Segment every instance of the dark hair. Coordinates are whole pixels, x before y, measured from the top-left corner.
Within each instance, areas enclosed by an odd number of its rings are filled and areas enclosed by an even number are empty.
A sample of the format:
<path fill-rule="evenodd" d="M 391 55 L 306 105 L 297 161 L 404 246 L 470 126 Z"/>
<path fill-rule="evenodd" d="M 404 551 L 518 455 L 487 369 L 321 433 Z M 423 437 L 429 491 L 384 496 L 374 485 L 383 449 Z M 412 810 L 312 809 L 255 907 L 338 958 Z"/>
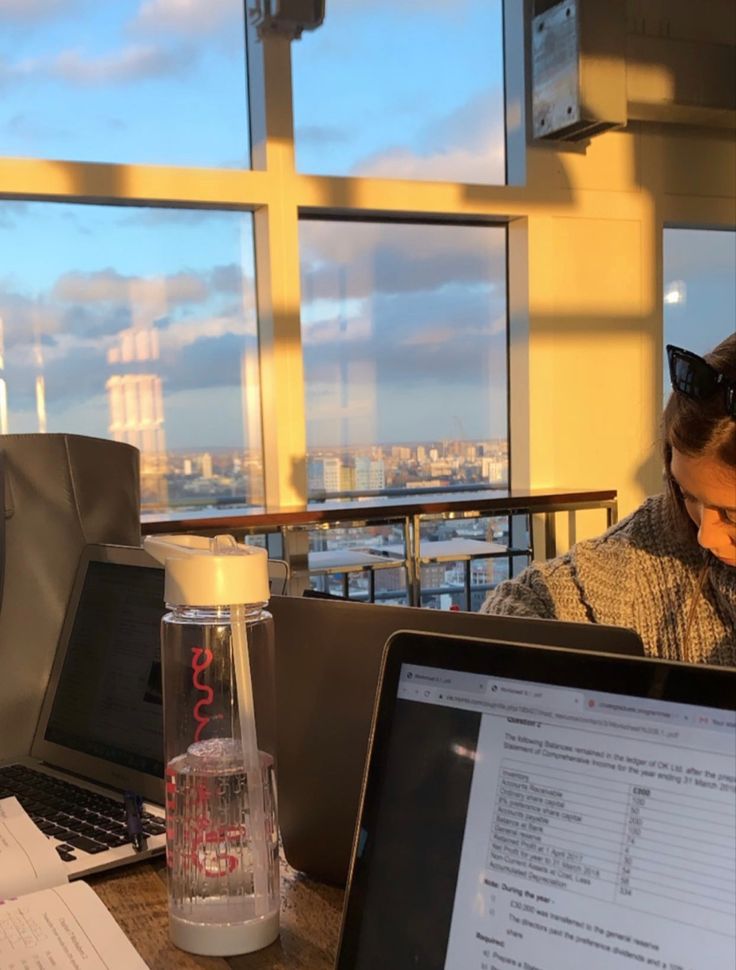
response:
<path fill-rule="evenodd" d="M 673 448 L 687 456 L 709 458 L 736 469 L 736 420 L 727 414 L 723 395 L 717 394 L 705 400 L 696 401 L 674 390 L 670 395 L 664 410 L 662 421 L 662 437 L 664 464 L 669 494 L 684 523 L 693 526 L 684 507 L 680 493 L 672 481 L 670 470 Z M 736 332 L 717 345 L 711 353 L 704 355 L 704 359 L 716 370 L 730 380 L 736 380 Z"/>

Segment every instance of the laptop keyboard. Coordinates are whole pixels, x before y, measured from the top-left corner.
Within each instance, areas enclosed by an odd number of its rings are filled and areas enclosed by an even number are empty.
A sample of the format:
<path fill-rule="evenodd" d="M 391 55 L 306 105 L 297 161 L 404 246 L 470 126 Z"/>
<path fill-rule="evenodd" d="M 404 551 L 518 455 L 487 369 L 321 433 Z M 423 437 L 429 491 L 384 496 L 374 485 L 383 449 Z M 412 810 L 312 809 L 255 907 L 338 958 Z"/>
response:
<path fill-rule="evenodd" d="M 16 764 L 0 767 L 0 798 L 15 796 L 25 811 L 44 834 L 61 842 L 56 848 L 63 861 L 73 861 L 77 850 L 94 854 L 129 843 L 123 802 L 94 792 L 25 766 Z M 165 833 L 165 823 L 162 819 L 147 812 L 142 812 L 143 833 L 148 837 Z"/>

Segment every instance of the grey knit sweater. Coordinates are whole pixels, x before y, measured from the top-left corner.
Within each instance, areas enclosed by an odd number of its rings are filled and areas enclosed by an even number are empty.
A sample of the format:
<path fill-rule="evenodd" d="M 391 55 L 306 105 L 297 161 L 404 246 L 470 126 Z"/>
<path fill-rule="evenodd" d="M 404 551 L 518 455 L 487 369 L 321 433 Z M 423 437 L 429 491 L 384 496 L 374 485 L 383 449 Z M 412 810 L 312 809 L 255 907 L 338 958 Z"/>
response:
<path fill-rule="evenodd" d="M 634 628 L 642 638 L 648 655 L 670 659 L 736 666 L 736 567 L 726 565 L 698 546 L 694 534 L 686 534 L 677 523 L 667 496 L 661 495 L 646 500 L 637 510 L 597 538 L 577 543 L 569 552 L 553 560 L 532 564 L 518 578 L 504 582 L 489 594 L 480 610 L 484 612 L 607 624 Z M 686 630 L 693 603 L 695 608 L 686 642 Z"/>

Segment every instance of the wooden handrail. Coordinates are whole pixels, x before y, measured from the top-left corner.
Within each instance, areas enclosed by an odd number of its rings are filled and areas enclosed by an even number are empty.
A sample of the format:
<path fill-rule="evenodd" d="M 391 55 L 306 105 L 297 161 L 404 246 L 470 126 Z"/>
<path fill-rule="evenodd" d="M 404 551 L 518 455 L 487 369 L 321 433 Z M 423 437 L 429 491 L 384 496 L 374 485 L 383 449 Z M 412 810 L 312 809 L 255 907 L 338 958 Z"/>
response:
<path fill-rule="evenodd" d="M 617 494 L 616 489 L 552 489 L 488 489 L 423 495 L 419 493 L 364 500 L 312 502 L 306 506 L 208 515 L 192 513 L 179 517 L 156 518 L 144 516 L 141 527 L 144 534 L 158 534 L 170 532 L 225 531 L 253 531 L 357 521 L 370 522 L 411 517 L 476 512 L 481 515 L 503 514 L 511 512 L 547 513 L 588 508 L 616 508 Z"/>

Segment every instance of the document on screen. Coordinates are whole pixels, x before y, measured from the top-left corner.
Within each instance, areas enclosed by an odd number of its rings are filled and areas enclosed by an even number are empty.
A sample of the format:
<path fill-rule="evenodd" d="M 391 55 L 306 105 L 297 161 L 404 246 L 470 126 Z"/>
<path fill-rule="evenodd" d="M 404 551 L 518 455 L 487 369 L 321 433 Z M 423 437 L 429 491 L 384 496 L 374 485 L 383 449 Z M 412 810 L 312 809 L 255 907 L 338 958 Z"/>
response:
<path fill-rule="evenodd" d="M 654 700 L 644 709 L 586 699 L 587 709 L 550 703 L 539 697 L 535 708 L 527 702 L 522 716 L 510 704 L 490 705 L 482 717 L 452 918 L 445 970 L 536 970 L 592 966 L 599 970 L 650 967 L 666 970 L 703 970 L 703 952 L 708 952 L 708 970 L 733 970 L 736 947 L 736 770 L 734 731 L 720 730 L 708 715 L 676 717 L 670 708 L 659 718 Z"/>

